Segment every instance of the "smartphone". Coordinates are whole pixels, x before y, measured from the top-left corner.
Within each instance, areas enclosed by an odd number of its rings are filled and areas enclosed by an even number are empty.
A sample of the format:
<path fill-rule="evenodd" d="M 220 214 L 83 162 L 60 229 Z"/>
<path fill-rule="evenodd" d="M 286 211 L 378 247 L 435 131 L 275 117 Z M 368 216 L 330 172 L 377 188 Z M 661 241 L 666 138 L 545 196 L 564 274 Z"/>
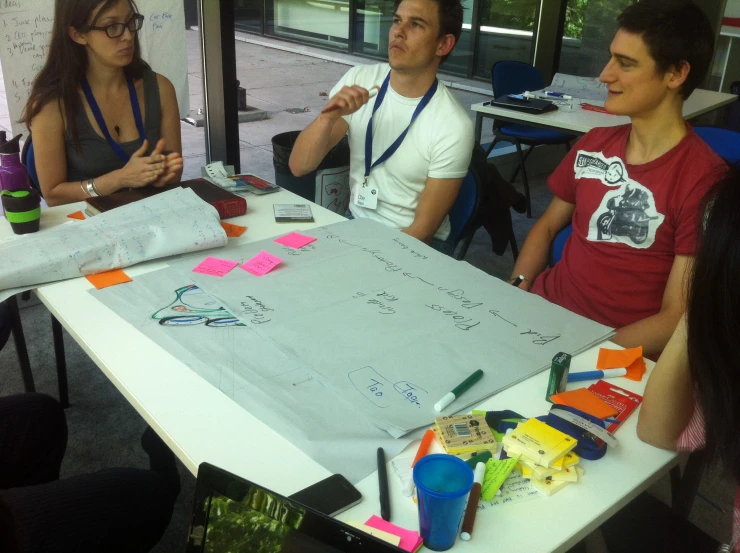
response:
<path fill-rule="evenodd" d="M 522 94 L 508 94 L 507 97 L 508 99 L 520 101 L 524 101 L 528 102 L 529 98 L 526 97 Z"/>
<path fill-rule="evenodd" d="M 308 487 L 288 497 L 327 515 L 334 516 L 359 503 L 362 498 L 361 494 L 343 475 L 335 474 Z"/>

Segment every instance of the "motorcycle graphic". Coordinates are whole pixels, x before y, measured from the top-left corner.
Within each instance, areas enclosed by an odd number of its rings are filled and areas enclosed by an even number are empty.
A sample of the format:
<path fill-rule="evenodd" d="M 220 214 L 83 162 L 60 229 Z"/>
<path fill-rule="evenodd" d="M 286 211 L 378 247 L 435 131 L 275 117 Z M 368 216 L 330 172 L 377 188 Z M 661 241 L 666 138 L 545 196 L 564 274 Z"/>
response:
<path fill-rule="evenodd" d="M 659 218 L 658 216 L 648 216 L 646 210 L 650 207 L 649 200 L 649 194 L 645 191 L 638 188 L 631 188 L 627 185 L 624 194 L 619 197 L 613 197 L 608 200 L 607 206 L 608 211 L 599 216 L 596 223 L 598 235 L 598 240 L 608 240 L 615 236 L 627 236 L 636 244 L 642 244 L 648 238 L 650 221 Z"/>

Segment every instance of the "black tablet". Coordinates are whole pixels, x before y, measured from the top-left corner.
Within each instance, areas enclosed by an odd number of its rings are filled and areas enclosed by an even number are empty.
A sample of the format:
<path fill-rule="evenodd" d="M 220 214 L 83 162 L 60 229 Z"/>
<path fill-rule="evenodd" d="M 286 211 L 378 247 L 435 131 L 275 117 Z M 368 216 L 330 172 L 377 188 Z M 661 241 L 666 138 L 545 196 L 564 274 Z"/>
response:
<path fill-rule="evenodd" d="M 308 507 L 207 463 L 202 463 L 199 467 L 186 553 L 402 553 L 402 550 Z"/>
<path fill-rule="evenodd" d="M 490 101 L 490 106 L 502 107 L 513 110 L 536 114 L 545 113 L 556 110 L 559 108 L 553 102 L 548 100 L 535 98 L 527 99 L 518 99 L 511 97 L 514 95 L 504 95 Z"/>

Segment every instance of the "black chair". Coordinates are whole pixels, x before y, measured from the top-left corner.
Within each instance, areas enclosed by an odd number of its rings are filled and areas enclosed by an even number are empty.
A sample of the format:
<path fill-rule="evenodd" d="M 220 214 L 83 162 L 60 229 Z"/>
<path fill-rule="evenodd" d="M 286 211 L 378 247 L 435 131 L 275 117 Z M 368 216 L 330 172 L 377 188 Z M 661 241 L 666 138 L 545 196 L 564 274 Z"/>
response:
<path fill-rule="evenodd" d="M 527 159 L 536 146 L 564 144 L 569 151 L 571 141 L 576 139 L 576 136 L 558 131 L 525 125 L 494 121 L 493 129 L 494 139 L 485 155 L 489 155 L 498 141 L 502 140 L 515 143 L 520 162 L 510 180 L 512 183 L 521 169 L 525 193 L 527 217 L 531 217 L 531 200 L 528 180 L 525 164 Z M 537 90 L 544 88 L 544 80 L 539 70 L 529 64 L 523 62 L 506 60 L 495 63 L 491 69 L 493 93 L 495 97 Z M 522 145 L 530 146 L 525 155 L 522 150 Z"/>
<path fill-rule="evenodd" d="M 0 303 L 0 351 L 5 346 L 11 334 L 13 335 L 20 366 L 25 392 L 35 392 L 35 385 L 29 359 L 27 347 L 21 321 L 16 297 L 13 296 Z"/>

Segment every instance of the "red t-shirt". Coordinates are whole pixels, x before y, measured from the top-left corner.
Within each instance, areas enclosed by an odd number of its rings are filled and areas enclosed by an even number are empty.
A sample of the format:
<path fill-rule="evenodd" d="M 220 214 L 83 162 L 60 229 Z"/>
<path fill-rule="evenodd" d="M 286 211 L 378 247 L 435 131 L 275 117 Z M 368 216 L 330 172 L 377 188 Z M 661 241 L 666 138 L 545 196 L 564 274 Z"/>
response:
<path fill-rule="evenodd" d="M 561 261 L 535 279 L 531 291 L 550 301 L 603 324 L 619 328 L 658 313 L 661 307 L 664 290 L 676 255 L 694 255 L 700 211 L 704 196 L 720 177 L 725 164 L 691 129 L 679 144 L 661 157 L 643 165 L 630 165 L 623 161 L 631 125 L 597 128 L 583 136 L 550 177 L 548 183 L 553 193 L 563 200 L 576 206 L 573 216 L 573 231 L 564 248 Z"/>

